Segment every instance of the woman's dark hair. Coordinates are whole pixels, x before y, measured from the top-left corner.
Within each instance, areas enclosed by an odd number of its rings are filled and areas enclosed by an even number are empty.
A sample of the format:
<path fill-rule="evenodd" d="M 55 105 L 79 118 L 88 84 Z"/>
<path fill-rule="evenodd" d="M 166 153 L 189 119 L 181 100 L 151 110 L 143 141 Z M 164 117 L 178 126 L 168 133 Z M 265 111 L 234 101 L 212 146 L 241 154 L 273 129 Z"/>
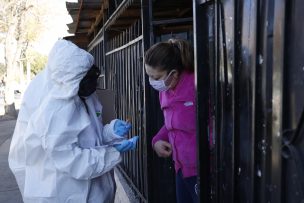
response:
<path fill-rule="evenodd" d="M 163 71 L 165 70 L 169 72 L 174 69 L 176 69 L 180 72 L 185 71 L 183 70 L 193 72 L 194 70 L 193 48 L 190 43 L 184 40 L 180 39 L 171 39 L 166 42 L 160 42 L 150 47 L 147 51 L 145 55 L 145 63 L 153 68 L 157 68 L 159 70 Z"/>

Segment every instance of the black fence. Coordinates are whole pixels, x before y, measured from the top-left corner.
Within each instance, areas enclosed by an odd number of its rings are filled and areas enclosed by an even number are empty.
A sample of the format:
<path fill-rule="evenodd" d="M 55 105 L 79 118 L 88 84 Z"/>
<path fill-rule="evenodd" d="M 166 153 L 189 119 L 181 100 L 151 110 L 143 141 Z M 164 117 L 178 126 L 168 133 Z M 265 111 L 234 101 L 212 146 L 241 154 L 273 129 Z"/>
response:
<path fill-rule="evenodd" d="M 104 56 L 104 45 L 103 47 L 104 41 L 102 40 L 94 46 L 90 51 L 93 55 L 95 60 L 95 65 L 97 65 L 100 69 L 101 73 L 98 82 L 98 88 L 102 89 L 106 89 L 105 76 Z"/>
<path fill-rule="evenodd" d="M 304 99 L 303 95 L 304 79 L 304 69 L 303 46 L 304 37 L 300 34 L 303 30 L 304 24 L 298 20 L 303 18 L 303 12 L 304 2 L 299 0 L 288 1 L 280 0 L 261 1 L 257 0 L 243 1 L 232 1 L 194 1 L 195 12 L 197 75 L 198 100 L 201 105 L 198 106 L 198 118 L 199 134 L 206 134 L 209 130 L 213 130 L 213 137 L 199 138 L 200 152 L 200 183 L 201 199 L 210 202 L 300 202 L 304 200 L 303 131 L 303 115 Z M 210 121 L 212 125 L 208 127 L 208 105 L 211 113 Z M 211 169 L 203 165 L 210 161 Z"/>
<path fill-rule="evenodd" d="M 102 67 L 100 82 L 100 88 L 112 90 L 115 95 L 115 111 L 116 117 L 128 121 L 132 123 L 132 128 L 129 134 L 129 137 L 137 135 L 140 137 L 136 150 L 123 154 L 123 160 L 118 169 L 124 176 L 136 195 L 136 201 L 141 202 L 146 202 L 148 196 L 147 149 L 147 137 L 145 133 L 144 124 L 144 80 L 142 34 L 142 26 L 140 17 L 135 17 L 130 21 L 121 25 L 117 25 L 118 18 L 131 7 L 136 9 L 139 3 L 138 1 L 113 1 L 109 6 L 108 16 L 105 19 L 104 26 L 91 44 L 90 50 L 96 60 L 97 65 Z"/>
<path fill-rule="evenodd" d="M 257 0 L 240 1 L 236 0 L 195 0 L 191 1 L 181 0 L 118 0 L 109 2 L 109 7 L 99 32 L 91 43 L 89 48 L 102 72 L 98 88 L 114 90 L 115 94 L 115 111 L 117 117 L 131 122 L 133 126 L 130 135 L 139 135 L 140 139 L 136 150 L 125 154 L 119 169 L 133 189 L 139 202 L 175 202 L 174 169 L 171 159 L 159 159 L 151 148 L 151 140 L 163 123 L 163 117 L 159 107 L 158 93 L 151 88 L 144 72 L 143 55 L 152 44 L 175 37 L 187 39 L 193 43 L 195 50 L 197 101 L 197 125 L 200 198 L 202 202 L 300 202 L 304 200 L 304 142 L 303 138 L 304 106 L 304 34 L 303 15 L 304 3 L 300 0 L 271 0 L 267 1 Z"/>
<path fill-rule="evenodd" d="M 191 11 L 192 6 L 191 2 L 183 3 L 183 1 L 172 2 L 172 1 L 155 2 L 152 7 L 152 1 L 128 1 L 110 2 L 108 11 L 103 23 L 104 25 L 89 46 L 89 50 L 94 56 L 97 64 L 101 69 L 102 74 L 99 83 L 99 88 L 113 90 L 115 94 L 115 111 L 117 117 L 125 120 L 129 120 L 132 124 L 132 131 L 129 135 L 140 135 L 137 150 L 123 154 L 123 162 L 119 165 L 119 170 L 125 177 L 135 193 L 136 198 L 138 202 L 175 202 L 175 184 L 173 163 L 171 159 L 164 159 L 158 158 L 152 149 L 151 142 L 152 138 L 157 132 L 163 124 L 163 117 L 159 106 L 158 93 L 150 87 L 147 76 L 144 73 L 143 59 L 144 51 L 157 41 L 164 41 L 171 37 L 180 37 L 192 41 L 192 18 L 181 16 L 180 19 L 170 20 L 165 20 L 164 17 L 169 19 L 165 11 L 173 10 L 174 13 L 178 13 L 175 8 L 183 5 L 187 5 L 186 12 L 188 16 Z"/>
<path fill-rule="evenodd" d="M 143 126 L 144 106 L 144 101 L 143 97 L 144 93 L 143 69 L 142 56 L 142 44 L 141 25 L 140 21 L 136 21 L 132 26 L 113 38 L 108 40 L 105 56 L 106 61 L 105 61 L 107 77 L 107 82 L 108 88 L 114 90 L 116 95 L 115 100 L 115 109 L 118 117 L 125 120 L 129 120 L 132 124 L 131 135 L 140 135 L 139 143 L 136 150 L 124 154 L 121 166 L 121 171 L 133 186 L 137 193 L 137 195 L 141 201 L 146 201 L 148 193 L 147 188 L 148 184 L 147 179 L 147 155 L 146 138 Z"/>

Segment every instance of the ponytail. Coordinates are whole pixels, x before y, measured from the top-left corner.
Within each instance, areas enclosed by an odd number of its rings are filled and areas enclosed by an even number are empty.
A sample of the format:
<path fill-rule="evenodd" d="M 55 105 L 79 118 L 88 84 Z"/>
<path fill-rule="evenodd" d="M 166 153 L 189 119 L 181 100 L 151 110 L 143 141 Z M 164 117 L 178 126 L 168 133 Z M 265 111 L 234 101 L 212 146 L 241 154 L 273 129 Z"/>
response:
<path fill-rule="evenodd" d="M 166 42 L 160 42 L 154 45 L 148 49 L 145 55 L 145 63 L 153 68 L 157 69 L 162 71 L 165 70 L 169 72 L 174 69 L 176 69 L 180 72 L 185 71 L 193 72 L 194 70 L 193 48 L 187 41 L 180 39 L 171 39 Z"/>
<path fill-rule="evenodd" d="M 185 40 L 179 39 L 169 39 L 168 42 L 175 46 L 179 49 L 181 60 L 184 70 L 190 71 L 193 72 L 194 70 L 194 59 L 193 48 L 190 44 L 190 43 Z"/>

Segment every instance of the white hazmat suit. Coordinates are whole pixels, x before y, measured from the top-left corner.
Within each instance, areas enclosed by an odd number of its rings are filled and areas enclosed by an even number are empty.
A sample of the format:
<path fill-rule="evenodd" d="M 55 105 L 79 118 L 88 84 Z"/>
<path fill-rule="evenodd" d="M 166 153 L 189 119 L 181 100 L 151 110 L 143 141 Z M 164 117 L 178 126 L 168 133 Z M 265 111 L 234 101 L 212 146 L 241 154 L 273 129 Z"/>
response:
<path fill-rule="evenodd" d="M 88 112 L 78 95 L 79 83 L 94 62 L 93 56 L 67 40 L 59 40 L 55 44 L 49 55 L 47 66 L 31 83 L 26 91 L 22 102 L 9 152 L 9 166 L 14 174 L 25 203 L 58 203 L 113 202 L 115 184 L 110 172 L 121 160 L 120 153 L 108 143 L 113 143 L 118 136 L 112 131 L 115 120 L 104 127 L 101 123 L 101 114 L 102 108 L 94 93 L 86 99 Z"/>

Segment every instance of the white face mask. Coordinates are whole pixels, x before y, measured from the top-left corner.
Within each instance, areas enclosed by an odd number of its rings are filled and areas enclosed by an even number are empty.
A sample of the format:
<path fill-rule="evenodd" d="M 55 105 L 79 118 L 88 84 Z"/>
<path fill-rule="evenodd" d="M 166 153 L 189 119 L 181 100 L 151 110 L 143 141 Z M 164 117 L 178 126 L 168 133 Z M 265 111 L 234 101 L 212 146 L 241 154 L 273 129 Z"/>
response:
<path fill-rule="evenodd" d="M 165 80 L 155 80 L 149 77 L 149 82 L 150 84 L 155 90 L 160 91 L 166 91 L 170 88 L 169 87 L 165 85 Z"/>
<path fill-rule="evenodd" d="M 161 92 L 163 91 L 167 91 L 169 88 L 169 86 L 166 86 L 165 81 L 166 83 L 166 80 L 170 77 L 173 72 L 175 72 L 175 70 L 174 70 L 170 72 L 166 78 L 167 79 L 161 80 L 155 80 L 150 77 L 149 78 L 149 82 L 152 87 L 156 90 Z"/>

